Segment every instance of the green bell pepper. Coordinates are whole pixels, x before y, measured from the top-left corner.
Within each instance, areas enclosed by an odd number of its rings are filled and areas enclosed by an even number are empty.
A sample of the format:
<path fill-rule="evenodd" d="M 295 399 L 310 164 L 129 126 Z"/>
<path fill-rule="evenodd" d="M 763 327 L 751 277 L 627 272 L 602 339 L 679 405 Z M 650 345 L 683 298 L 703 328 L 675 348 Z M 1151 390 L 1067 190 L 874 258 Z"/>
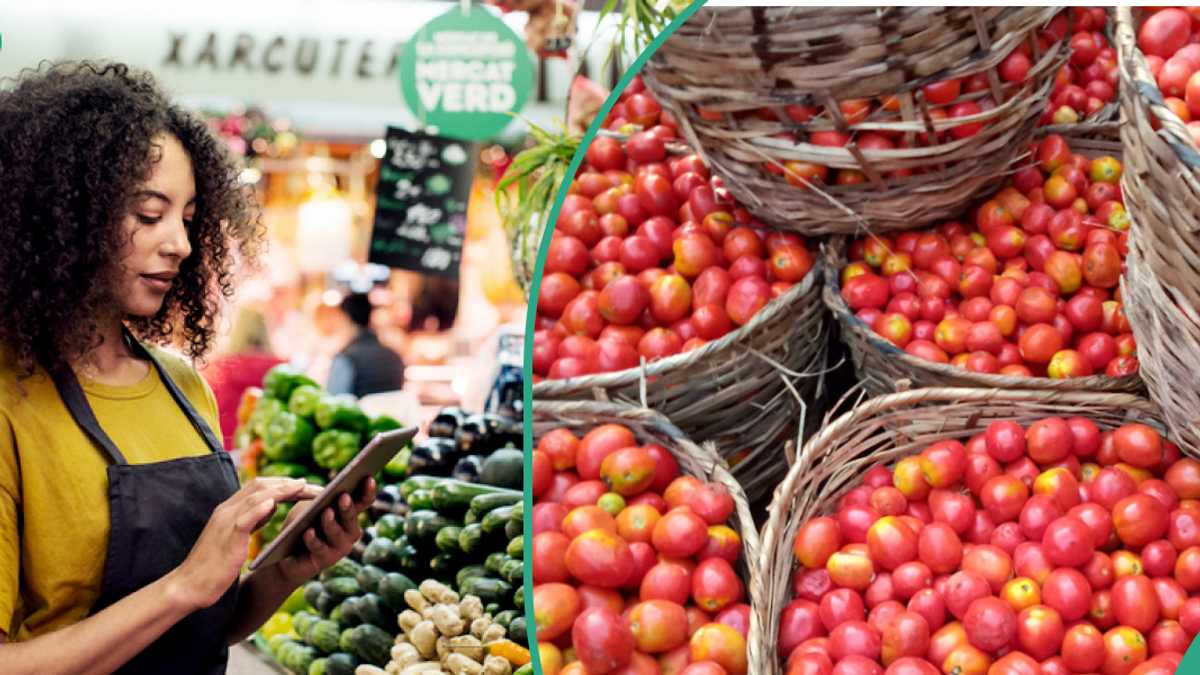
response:
<path fill-rule="evenodd" d="M 312 450 L 313 460 L 318 466 L 336 471 L 345 466 L 360 450 L 360 435 L 354 432 L 336 429 L 329 429 L 318 434 L 312 441 Z"/>
<path fill-rule="evenodd" d="M 267 423 L 277 414 L 285 410 L 283 402 L 273 399 L 268 399 L 264 398 L 258 402 L 248 422 L 255 438 L 265 438 Z"/>
<path fill-rule="evenodd" d="M 409 461 L 411 454 L 411 445 L 400 450 L 384 467 L 382 472 L 384 476 L 392 480 L 400 480 L 407 477 L 409 469 Z"/>
<path fill-rule="evenodd" d="M 308 474 L 309 470 L 305 465 L 288 462 L 270 462 L 263 467 L 259 472 L 259 476 L 274 477 L 278 477 L 301 478 Z"/>
<path fill-rule="evenodd" d="M 267 543 L 274 539 L 282 530 L 285 520 L 293 505 L 292 503 L 279 503 L 269 520 L 263 527 L 261 533 L 263 542 Z"/>
<path fill-rule="evenodd" d="M 327 395 L 321 398 L 316 407 L 315 418 L 318 425 L 323 429 L 330 429 L 334 428 L 358 432 L 363 432 L 368 429 L 369 421 L 367 417 L 356 404 L 341 397 Z"/>
<path fill-rule="evenodd" d="M 399 421 L 387 415 L 380 415 L 375 417 L 371 418 L 369 425 L 369 436 L 373 438 L 376 434 L 388 431 L 402 428 L 403 426 Z"/>
<path fill-rule="evenodd" d="M 314 431 L 312 425 L 302 418 L 284 410 L 271 418 L 267 425 L 264 437 L 264 454 L 272 461 L 296 462 L 308 458 Z"/>
<path fill-rule="evenodd" d="M 324 393 L 318 386 L 304 384 L 295 388 L 289 396 L 287 406 L 289 412 L 305 418 L 312 419 L 315 413 L 318 404 Z"/>
<path fill-rule="evenodd" d="M 300 386 L 305 385 L 317 386 L 317 383 L 289 364 L 280 364 L 270 369 L 264 377 L 262 388 L 265 396 L 283 402 L 287 402 L 293 390 Z"/>

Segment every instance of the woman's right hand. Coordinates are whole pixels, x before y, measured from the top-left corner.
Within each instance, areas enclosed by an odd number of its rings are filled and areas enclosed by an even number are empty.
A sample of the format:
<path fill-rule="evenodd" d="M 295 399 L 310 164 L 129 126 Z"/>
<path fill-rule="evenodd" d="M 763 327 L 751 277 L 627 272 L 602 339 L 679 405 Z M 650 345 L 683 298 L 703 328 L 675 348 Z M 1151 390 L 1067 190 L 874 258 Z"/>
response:
<path fill-rule="evenodd" d="M 185 561 L 172 573 L 179 583 L 175 585 L 184 602 L 194 609 L 208 607 L 217 602 L 236 580 L 247 557 L 251 534 L 267 521 L 279 503 L 311 499 L 319 495 L 321 488 L 299 479 L 271 477 L 253 479 L 231 497 L 216 507 Z"/>

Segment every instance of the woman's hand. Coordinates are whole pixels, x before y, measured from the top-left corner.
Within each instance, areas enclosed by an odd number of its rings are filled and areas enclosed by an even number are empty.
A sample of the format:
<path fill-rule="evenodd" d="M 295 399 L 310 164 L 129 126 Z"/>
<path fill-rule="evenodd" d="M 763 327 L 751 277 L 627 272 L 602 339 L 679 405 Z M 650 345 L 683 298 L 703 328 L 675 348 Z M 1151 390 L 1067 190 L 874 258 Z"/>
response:
<path fill-rule="evenodd" d="M 319 519 L 321 534 L 317 533 L 314 526 L 304 532 L 303 539 L 308 551 L 302 554 L 290 556 L 276 564 L 278 577 L 290 588 L 294 588 L 347 555 L 363 534 L 357 517 L 374 502 L 376 494 L 376 484 L 373 478 L 366 478 L 357 489 L 358 499 L 353 499 L 347 492 L 339 496 L 332 507 L 326 509 Z M 305 509 L 306 502 L 299 502 L 291 511 L 285 520 L 284 527 Z"/>
<path fill-rule="evenodd" d="M 321 489 L 297 478 L 255 478 L 214 510 L 201 534 L 184 562 L 172 572 L 179 582 L 175 587 L 186 603 L 195 609 L 207 607 L 217 602 L 236 580 L 247 557 L 251 534 L 268 520 L 278 503 L 316 498 Z"/>

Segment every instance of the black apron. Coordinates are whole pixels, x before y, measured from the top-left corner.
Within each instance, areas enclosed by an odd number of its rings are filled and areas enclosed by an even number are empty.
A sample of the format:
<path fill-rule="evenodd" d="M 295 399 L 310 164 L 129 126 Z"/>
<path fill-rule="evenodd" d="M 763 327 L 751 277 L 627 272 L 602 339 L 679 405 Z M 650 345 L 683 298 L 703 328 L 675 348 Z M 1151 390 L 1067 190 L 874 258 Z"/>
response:
<path fill-rule="evenodd" d="M 128 464 L 118 448 L 100 426 L 74 372 L 67 366 L 50 370 L 59 394 L 77 424 L 113 463 L 107 467 L 110 532 L 100 594 L 90 613 L 98 612 L 167 574 L 185 560 L 216 506 L 239 490 L 239 481 L 232 461 L 217 437 L 158 362 L 140 342 L 127 335 L 126 341 L 137 356 L 151 362 L 164 386 L 212 452 L 207 455 L 146 464 Z M 159 673 L 215 675 L 225 673 L 228 655 L 226 634 L 236 608 L 238 585 L 235 581 L 217 603 L 185 617 L 116 672 L 121 673 Z"/>

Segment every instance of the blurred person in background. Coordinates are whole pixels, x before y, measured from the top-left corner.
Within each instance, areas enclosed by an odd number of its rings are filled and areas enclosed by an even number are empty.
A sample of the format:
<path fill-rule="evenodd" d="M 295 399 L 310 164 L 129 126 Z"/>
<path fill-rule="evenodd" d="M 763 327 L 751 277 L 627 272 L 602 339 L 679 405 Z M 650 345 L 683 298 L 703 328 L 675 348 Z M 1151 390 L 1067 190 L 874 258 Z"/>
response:
<path fill-rule="evenodd" d="M 231 451 L 237 423 L 237 413 L 241 397 L 248 388 L 258 386 L 269 369 L 285 361 L 271 353 L 269 333 L 264 313 L 258 305 L 251 304 L 240 307 L 235 317 L 222 355 L 214 359 L 201 373 L 212 388 L 217 404 L 225 448 Z"/>
<path fill-rule="evenodd" d="M 381 343 L 370 325 L 373 308 L 367 293 L 351 293 L 344 297 L 340 305 L 343 320 L 352 325 L 356 334 L 333 360 L 327 382 L 327 389 L 334 394 L 352 394 L 359 398 L 372 394 L 401 390 L 404 383 L 404 362 L 397 353 Z"/>

